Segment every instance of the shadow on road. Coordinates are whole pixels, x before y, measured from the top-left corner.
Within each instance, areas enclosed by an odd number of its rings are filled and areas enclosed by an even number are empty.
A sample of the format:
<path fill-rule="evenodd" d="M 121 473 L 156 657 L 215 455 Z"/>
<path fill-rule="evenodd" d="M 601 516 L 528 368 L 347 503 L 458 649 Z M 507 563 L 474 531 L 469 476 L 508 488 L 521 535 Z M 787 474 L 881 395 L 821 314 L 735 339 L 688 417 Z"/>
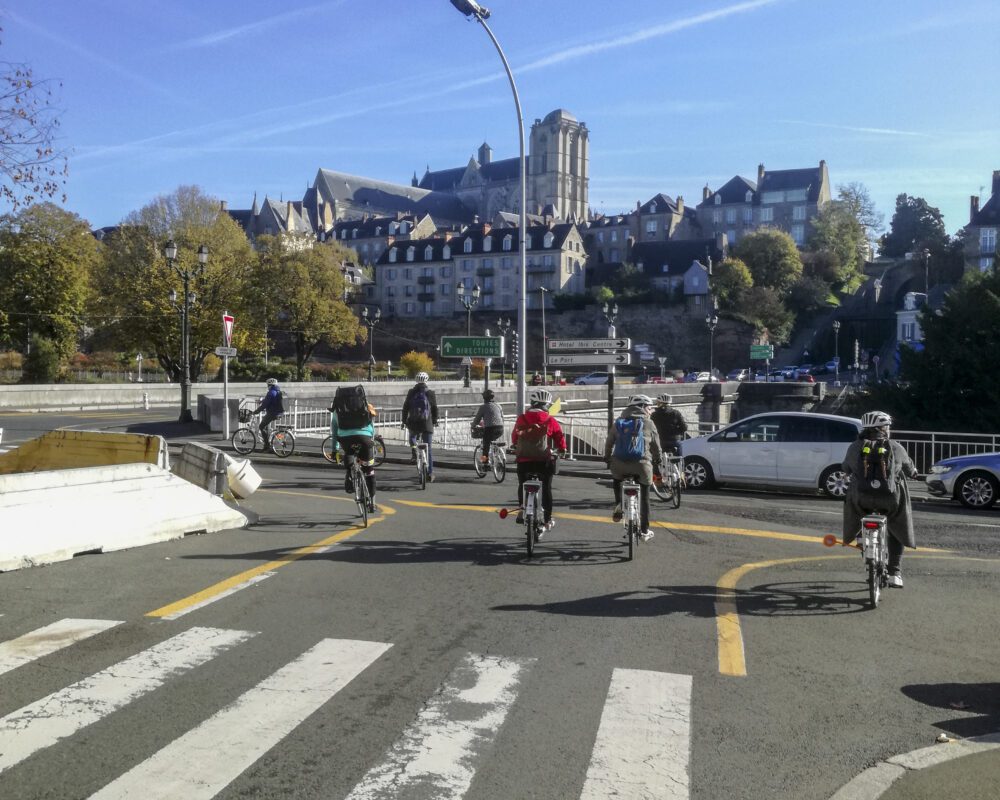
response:
<path fill-rule="evenodd" d="M 954 713 L 962 712 L 963 716 L 934 723 L 936 727 L 963 738 L 997 733 L 1000 729 L 1000 683 L 942 683 L 938 684 L 917 684 L 901 687 L 902 693 L 911 699 L 926 705 L 946 709 Z"/>

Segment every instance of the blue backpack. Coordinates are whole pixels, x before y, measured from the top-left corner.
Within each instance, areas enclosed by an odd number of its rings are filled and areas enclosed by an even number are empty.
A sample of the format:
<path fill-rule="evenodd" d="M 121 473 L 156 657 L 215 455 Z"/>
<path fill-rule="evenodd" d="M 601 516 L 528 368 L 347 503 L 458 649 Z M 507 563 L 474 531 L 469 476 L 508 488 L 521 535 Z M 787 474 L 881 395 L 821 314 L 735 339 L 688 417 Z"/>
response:
<path fill-rule="evenodd" d="M 411 399 L 409 406 L 407 423 L 411 425 L 416 424 L 422 424 L 431 419 L 432 413 L 431 407 L 426 387 L 422 387 L 415 392 Z"/>
<path fill-rule="evenodd" d="M 640 418 L 620 418 L 614 422 L 617 434 L 613 452 L 613 456 L 617 459 L 624 462 L 638 462 L 645 456 L 644 427 L 644 420 Z"/>

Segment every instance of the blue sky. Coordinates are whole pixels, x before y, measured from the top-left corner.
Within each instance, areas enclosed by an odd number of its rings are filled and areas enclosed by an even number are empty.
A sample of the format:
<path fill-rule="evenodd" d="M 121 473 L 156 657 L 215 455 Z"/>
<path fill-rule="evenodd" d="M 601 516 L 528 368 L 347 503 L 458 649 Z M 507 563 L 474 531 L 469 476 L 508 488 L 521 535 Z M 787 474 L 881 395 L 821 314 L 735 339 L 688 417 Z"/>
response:
<path fill-rule="evenodd" d="M 1000 108 L 993 88 L 1000 69 L 1000 3 L 990 0 L 694 0 L 685 4 L 658 0 L 493 0 L 490 23 L 514 70 L 526 124 L 564 107 L 590 129 L 590 205 L 607 213 L 624 211 L 660 192 L 700 203 L 702 186 L 718 187 L 737 173 L 755 180 L 758 162 L 770 169 L 804 168 L 826 159 L 834 187 L 856 180 L 866 185 L 888 225 L 897 193 L 917 194 L 942 210 L 950 234 L 968 222 L 969 195 L 990 192 L 992 170 L 1000 168 Z M 0 59 L 29 62 L 37 76 L 60 80 L 61 146 L 71 152 L 67 207 L 98 227 L 110 224 L 182 184 L 194 184 L 236 208 L 249 208 L 254 195 L 299 200 L 320 167 L 406 184 L 414 173 L 463 165 L 486 140 L 500 159 L 518 155 L 512 96 L 498 57 L 484 30 L 458 13 L 447 0 L 238 0 L 8 0 L 2 3 Z"/>

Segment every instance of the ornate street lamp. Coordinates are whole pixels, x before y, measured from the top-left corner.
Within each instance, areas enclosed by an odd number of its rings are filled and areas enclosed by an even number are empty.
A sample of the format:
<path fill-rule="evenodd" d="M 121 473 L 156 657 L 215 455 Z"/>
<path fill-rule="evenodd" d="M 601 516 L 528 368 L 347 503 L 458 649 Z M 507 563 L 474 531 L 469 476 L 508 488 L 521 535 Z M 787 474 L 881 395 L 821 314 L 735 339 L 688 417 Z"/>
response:
<path fill-rule="evenodd" d="M 718 323 L 718 316 L 713 313 L 706 314 L 705 321 L 707 327 L 710 335 L 710 350 L 709 348 L 710 358 L 709 367 L 710 381 L 714 376 L 714 331 Z"/>
<path fill-rule="evenodd" d="M 181 375 L 181 407 L 179 422 L 192 422 L 193 418 L 190 409 L 190 307 L 196 299 L 194 293 L 190 291 L 190 280 L 204 272 L 207 263 L 209 251 L 206 245 L 202 244 L 197 251 L 198 265 L 192 269 L 182 269 L 176 264 L 178 249 L 173 240 L 169 240 L 164 247 L 164 254 L 168 264 L 183 281 L 183 293 L 182 304 L 178 309 L 176 290 L 171 290 L 170 301 L 181 314 L 181 343 L 183 367 Z"/>
<path fill-rule="evenodd" d="M 368 306 L 362 307 L 361 316 L 362 323 L 367 327 L 369 332 L 370 354 L 368 368 L 368 382 L 373 381 L 373 370 L 375 363 L 373 352 L 373 330 L 381 319 L 381 309 L 377 307 L 374 313 L 370 318 L 368 308 Z"/>
<path fill-rule="evenodd" d="M 469 293 L 466 288 L 463 282 L 458 282 L 456 289 L 456 293 L 460 302 L 467 311 L 467 336 L 471 336 L 471 309 L 478 304 L 481 294 L 481 288 L 477 283 Z M 471 360 L 466 366 L 466 370 L 464 380 L 464 387 L 468 389 L 471 385 Z"/>

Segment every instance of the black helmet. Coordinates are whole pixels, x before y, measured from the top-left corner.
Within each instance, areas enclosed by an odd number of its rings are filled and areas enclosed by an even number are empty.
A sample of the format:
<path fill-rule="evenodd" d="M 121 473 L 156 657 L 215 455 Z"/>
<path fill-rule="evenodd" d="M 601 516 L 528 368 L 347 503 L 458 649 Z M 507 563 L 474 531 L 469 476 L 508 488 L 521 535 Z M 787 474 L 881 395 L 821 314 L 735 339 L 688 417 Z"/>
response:
<path fill-rule="evenodd" d="M 493 391 L 489 389 L 485 389 L 482 393 L 483 400 L 488 402 L 493 400 L 495 396 Z"/>

